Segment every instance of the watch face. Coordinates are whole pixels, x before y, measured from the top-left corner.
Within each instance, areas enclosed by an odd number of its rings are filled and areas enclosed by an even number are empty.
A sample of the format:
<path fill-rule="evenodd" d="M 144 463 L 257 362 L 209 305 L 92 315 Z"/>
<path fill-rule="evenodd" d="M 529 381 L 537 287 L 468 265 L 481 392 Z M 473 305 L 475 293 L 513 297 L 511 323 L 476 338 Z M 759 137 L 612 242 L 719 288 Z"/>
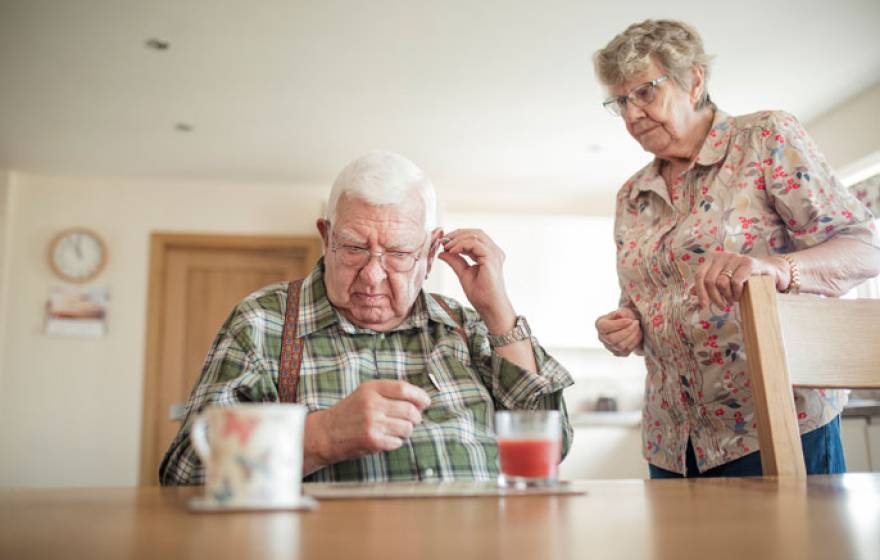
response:
<path fill-rule="evenodd" d="M 103 266 L 106 258 L 106 252 L 103 242 L 94 233 L 84 230 L 72 230 L 59 235 L 54 241 L 50 250 L 50 258 L 53 269 L 62 277 L 73 282 L 81 282 L 96 276 Z"/>

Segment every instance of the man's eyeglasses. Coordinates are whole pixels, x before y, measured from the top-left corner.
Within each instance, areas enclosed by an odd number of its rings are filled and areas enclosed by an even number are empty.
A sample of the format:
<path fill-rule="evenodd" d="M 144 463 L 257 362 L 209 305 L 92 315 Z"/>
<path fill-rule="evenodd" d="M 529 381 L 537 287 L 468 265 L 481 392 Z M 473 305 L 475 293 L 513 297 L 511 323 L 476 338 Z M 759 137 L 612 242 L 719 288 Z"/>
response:
<path fill-rule="evenodd" d="M 395 251 L 372 252 L 367 248 L 359 246 L 346 244 L 337 245 L 334 234 L 332 244 L 332 250 L 339 262 L 345 266 L 357 269 L 363 268 L 373 256 L 377 257 L 380 265 L 386 271 L 402 273 L 410 272 L 422 257 L 421 250 L 424 245 L 424 240 L 416 250 L 411 252 Z"/>
<path fill-rule="evenodd" d="M 632 89 L 627 95 L 611 98 L 603 102 L 603 106 L 614 116 L 620 116 L 625 114 L 628 102 L 638 107 L 644 108 L 655 100 L 656 94 L 656 86 L 669 78 L 667 74 L 650 81 L 639 85 Z"/>

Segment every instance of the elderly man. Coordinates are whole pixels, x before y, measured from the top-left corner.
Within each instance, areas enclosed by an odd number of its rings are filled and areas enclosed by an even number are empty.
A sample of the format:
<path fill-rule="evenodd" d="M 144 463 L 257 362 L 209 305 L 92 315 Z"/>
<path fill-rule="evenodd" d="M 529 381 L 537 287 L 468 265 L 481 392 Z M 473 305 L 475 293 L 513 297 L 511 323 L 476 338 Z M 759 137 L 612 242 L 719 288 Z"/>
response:
<path fill-rule="evenodd" d="M 298 402 L 308 407 L 304 440 L 304 474 L 309 481 L 486 480 L 498 475 L 498 453 L 492 430 L 495 409 L 549 409 L 562 411 L 565 454 L 572 438 L 561 390 L 573 383 L 568 373 L 532 339 L 526 320 L 517 315 L 507 295 L 502 277 L 503 252 L 481 230 L 457 230 L 445 235 L 435 226 L 436 203 L 432 184 L 412 162 L 394 153 L 375 152 L 349 163 L 333 184 L 326 217 L 317 221 L 325 255 L 303 281 L 271 285 L 246 297 L 234 310 L 215 339 L 189 403 L 189 414 L 162 462 L 159 473 L 162 484 L 200 484 L 205 472 L 190 443 L 189 432 L 194 416 L 208 404 L 226 406 L 242 402 Z M 453 269 L 475 311 L 446 298 L 420 290 L 436 255 Z"/>

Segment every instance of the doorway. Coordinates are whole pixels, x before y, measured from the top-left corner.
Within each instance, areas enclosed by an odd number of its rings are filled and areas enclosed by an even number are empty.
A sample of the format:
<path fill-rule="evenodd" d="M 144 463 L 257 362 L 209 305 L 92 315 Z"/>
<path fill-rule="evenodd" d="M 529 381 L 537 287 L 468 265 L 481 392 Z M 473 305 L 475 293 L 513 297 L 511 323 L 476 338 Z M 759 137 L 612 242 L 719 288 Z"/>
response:
<path fill-rule="evenodd" d="M 158 467 L 162 457 L 178 431 L 188 397 L 201 372 L 202 362 L 216 334 L 236 304 L 249 293 L 274 282 L 302 278 L 309 274 L 321 253 L 320 237 L 217 235 L 154 233 L 151 237 L 143 415 L 139 480 L 141 486 L 158 484 Z"/>

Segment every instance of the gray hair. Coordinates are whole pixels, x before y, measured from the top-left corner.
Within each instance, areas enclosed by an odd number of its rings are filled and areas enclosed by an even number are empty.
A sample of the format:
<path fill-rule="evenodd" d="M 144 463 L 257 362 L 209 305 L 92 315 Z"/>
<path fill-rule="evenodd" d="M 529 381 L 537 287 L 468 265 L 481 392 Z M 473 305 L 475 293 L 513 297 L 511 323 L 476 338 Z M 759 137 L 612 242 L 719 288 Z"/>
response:
<path fill-rule="evenodd" d="M 431 232 L 437 224 L 436 196 L 432 182 L 412 161 L 394 152 L 382 151 L 373 151 L 351 162 L 338 175 L 332 187 L 326 212 L 325 218 L 332 223 L 335 219 L 337 203 L 343 194 L 355 197 L 373 205 L 400 205 L 413 191 L 418 192 L 423 202 L 424 213 L 423 222 L 426 231 Z"/>
<path fill-rule="evenodd" d="M 598 78 L 606 87 L 614 87 L 634 78 L 645 71 L 653 60 L 657 62 L 677 85 L 685 91 L 689 90 L 692 84 L 692 69 L 696 67 L 701 68 L 704 74 L 704 88 L 695 106 L 697 110 L 707 106 L 715 107 L 709 96 L 707 87 L 712 57 L 705 53 L 700 35 L 694 28 L 683 22 L 671 20 L 648 20 L 630 26 L 611 40 L 606 47 L 596 52 L 593 58 L 595 70 Z"/>

